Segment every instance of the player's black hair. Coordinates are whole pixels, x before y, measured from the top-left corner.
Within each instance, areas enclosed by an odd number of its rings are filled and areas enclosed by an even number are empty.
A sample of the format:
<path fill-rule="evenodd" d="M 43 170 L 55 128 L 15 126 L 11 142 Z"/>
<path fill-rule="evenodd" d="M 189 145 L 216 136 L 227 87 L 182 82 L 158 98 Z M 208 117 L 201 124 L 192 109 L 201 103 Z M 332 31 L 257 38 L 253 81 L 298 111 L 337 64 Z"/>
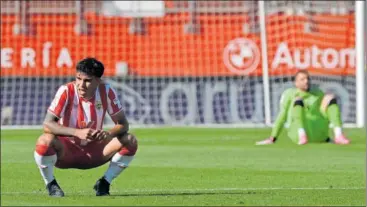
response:
<path fill-rule="evenodd" d="M 99 61 L 95 58 L 88 57 L 78 62 L 76 69 L 77 72 L 82 72 L 90 76 L 94 76 L 99 78 L 102 77 L 102 76 L 104 72 L 104 65 Z"/>

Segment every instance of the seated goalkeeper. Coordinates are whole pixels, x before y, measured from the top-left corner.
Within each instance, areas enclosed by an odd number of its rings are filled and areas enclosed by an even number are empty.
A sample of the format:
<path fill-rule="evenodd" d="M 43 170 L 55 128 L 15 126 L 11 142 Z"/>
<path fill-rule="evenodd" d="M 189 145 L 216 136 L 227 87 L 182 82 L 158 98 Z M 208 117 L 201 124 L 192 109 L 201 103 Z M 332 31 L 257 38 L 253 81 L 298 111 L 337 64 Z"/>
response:
<path fill-rule="evenodd" d="M 343 135 L 342 128 L 342 123 L 340 114 L 340 110 L 334 95 L 330 94 L 326 94 L 317 87 L 310 86 L 310 76 L 306 70 L 300 70 L 295 75 L 294 80 L 295 88 L 290 88 L 284 91 L 281 97 L 280 104 L 280 111 L 276 120 L 269 138 L 258 142 L 255 144 L 260 145 L 273 144 L 277 139 L 283 127 L 287 128 L 288 135 L 292 141 L 300 145 L 310 142 L 329 142 L 329 125 L 331 124 L 334 130 L 334 138 L 333 142 L 336 144 L 348 144 L 351 142 Z"/>

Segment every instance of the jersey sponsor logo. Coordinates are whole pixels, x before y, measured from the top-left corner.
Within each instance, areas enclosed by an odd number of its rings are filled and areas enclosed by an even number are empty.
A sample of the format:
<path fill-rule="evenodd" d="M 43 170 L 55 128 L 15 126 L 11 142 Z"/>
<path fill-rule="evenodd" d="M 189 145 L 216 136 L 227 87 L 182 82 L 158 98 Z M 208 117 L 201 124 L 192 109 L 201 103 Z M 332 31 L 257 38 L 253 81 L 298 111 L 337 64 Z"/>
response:
<path fill-rule="evenodd" d="M 225 65 L 232 73 L 240 75 L 245 75 L 252 72 L 256 70 L 260 62 L 260 55 L 261 57 L 260 51 L 256 43 L 249 39 L 245 38 L 237 38 L 230 41 L 224 49 L 223 56 L 223 60 Z"/>

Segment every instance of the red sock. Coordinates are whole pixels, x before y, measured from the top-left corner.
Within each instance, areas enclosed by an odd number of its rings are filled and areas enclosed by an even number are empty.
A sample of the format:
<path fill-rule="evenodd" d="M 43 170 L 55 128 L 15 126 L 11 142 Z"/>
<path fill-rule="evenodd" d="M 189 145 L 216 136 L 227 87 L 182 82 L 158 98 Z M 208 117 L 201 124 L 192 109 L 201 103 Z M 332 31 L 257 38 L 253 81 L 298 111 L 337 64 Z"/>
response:
<path fill-rule="evenodd" d="M 138 147 L 137 146 L 136 144 L 135 146 L 129 147 L 122 147 L 120 151 L 118 152 L 120 155 L 131 156 L 135 155 Z"/>
<path fill-rule="evenodd" d="M 35 150 L 39 155 L 44 156 L 50 156 L 56 154 L 56 151 L 53 149 L 54 148 L 46 145 L 40 144 L 36 144 L 36 146 Z"/>

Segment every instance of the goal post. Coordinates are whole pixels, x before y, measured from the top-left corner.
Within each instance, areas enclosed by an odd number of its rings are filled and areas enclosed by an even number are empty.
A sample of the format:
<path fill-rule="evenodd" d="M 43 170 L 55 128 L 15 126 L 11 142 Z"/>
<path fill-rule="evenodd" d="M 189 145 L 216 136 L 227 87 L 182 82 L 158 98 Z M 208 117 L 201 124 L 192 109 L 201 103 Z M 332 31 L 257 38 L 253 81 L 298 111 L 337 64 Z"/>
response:
<path fill-rule="evenodd" d="M 262 59 L 263 88 L 264 94 L 264 106 L 265 124 L 269 126 L 271 123 L 271 113 L 270 100 L 269 71 L 268 66 L 269 66 L 268 62 L 267 43 L 266 19 L 265 7 L 265 3 L 263 0 L 259 0 L 261 1 L 258 1 L 259 19 L 260 29 L 261 49 L 262 53 L 261 54 L 263 58 Z"/>
<path fill-rule="evenodd" d="M 366 15 L 366 1 L 355 1 L 355 22 L 356 20 L 355 28 L 356 34 L 355 38 L 356 42 L 356 79 L 357 77 L 356 84 L 356 99 L 357 105 L 356 109 L 358 113 L 357 114 L 356 121 L 358 127 L 364 127 L 366 123 L 365 124 L 366 116 L 366 105 L 365 98 L 367 90 L 366 91 L 367 85 L 366 87 L 367 82 L 365 82 L 366 70 L 366 39 L 365 41 L 366 35 L 366 19 L 365 21 Z"/>

